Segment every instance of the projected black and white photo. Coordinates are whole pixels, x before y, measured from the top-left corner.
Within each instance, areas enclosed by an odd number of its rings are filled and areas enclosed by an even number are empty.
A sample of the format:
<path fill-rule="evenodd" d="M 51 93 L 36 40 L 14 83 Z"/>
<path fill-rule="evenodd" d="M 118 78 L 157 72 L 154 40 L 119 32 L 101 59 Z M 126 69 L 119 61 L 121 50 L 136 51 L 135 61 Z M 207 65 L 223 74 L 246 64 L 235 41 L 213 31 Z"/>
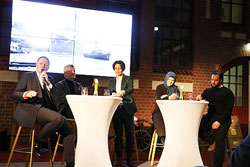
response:
<path fill-rule="evenodd" d="M 34 71 L 37 58 L 41 56 L 47 56 L 50 60 L 50 67 L 49 72 L 58 73 L 63 73 L 63 67 L 68 64 L 73 64 L 76 68 L 77 74 L 100 76 L 114 76 L 114 72 L 112 68 L 112 63 L 116 60 L 123 60 L 128 68 L 123 72 L 127 75 L 130 75 L 130 61 L 131 43 L 132 21 L 132 15 L 124 14 L 69 7 L 19 0 L 13 0 L 12 25 L 10 51 L 9 70 Z"/>

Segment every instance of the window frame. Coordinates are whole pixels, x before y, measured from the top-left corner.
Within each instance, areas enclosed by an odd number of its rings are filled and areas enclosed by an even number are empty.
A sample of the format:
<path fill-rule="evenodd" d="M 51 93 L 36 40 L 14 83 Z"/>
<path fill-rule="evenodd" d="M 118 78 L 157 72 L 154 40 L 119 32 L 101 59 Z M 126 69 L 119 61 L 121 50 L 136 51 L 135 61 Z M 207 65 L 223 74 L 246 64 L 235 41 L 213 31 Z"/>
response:
<path fill-rule="evenodd" d="M 220 22 L 224 24 L 237 25 L 244 25 L 245 23 L 245 4 L 246 4 L 245 0 L 242 0 L 242 3 L 234 3 L 233 0 L 227 0 L 231 2 L 223 2 L 223 0 L 221 0 L 221 13 Z M 233 23 L 233 15 L 235 15 L 233 11 L 233 6 L 236 6 L 234 5 L 240 6 L 242 7 L 241 14 L 242 15 L 241 18 L 241 23 Z M 223 4 L 226 4 L 224 5 L 228 4 L 229 6 L 229 13 L 230 11 L 229 16 L 230 17 L 229 20 L 231 21 L 226 22 L 228 21 L 223 21 L 222 18 L 223 14 L 222 16 L 223 8 Z"/>
<path fill-rule="evenodd" d="M 192 51 L 193 51 L 192 44 L 192 8 L 193 2 L 189 0 L 180 0 L 183 8 L 183 2 L 188 3 L 189 7 L 189 21 L 186 22 L 182 20 L 181 21 L 175 20 L 171 18 L 170 19 L 158 18 L 155 12 L 155 25 L 165 26 L 170 28 L 171 31 L 175 31 L 173 30 L 178 29 L 184 30 L 185 29 L 189 30 L 187 42 L 188 46 L 187 46 L 189 50 L 187 54 L 187 60 L 188 62 L 184 65 L 180 63 L 176 64 L 173 64 L 172 60 L 173 60 L 174 55 L 173 53 L 173 49 L 174 45 L 173 44 L 174 42 L 173 35 L 170 39 L 170 62 L 168 63 L 163 63 L 165 62 L 158 63 L 156 59 L 155 60 L 157 50 L 163 50 L 164 48 L 156 50 L 156 46 L 157 40 L 160 38 L 155 36 L 157 35 L 154 35 L 154 44 L 153 71 L 156 72 L 166 72 L 172 70 L 182 70 L 182 71 L 178 73 L 185 73 L 190 74 L 191 72 L 193 60 L 193 56 Z M 181 41 L 185 41 L 182 37 L 180 41 L 179 39 L 179 42 L 184 43 Z M 155 3 L 155 10 L 157 10 L 158 6 L 156 6 L 156 1 Z M 162 2 L 166 2 L 166 0 L 161 0 Z M 173 4 L 174 0 L 168 0 L 172 2 Z M 180 53 L 180 57 L 184 56 Z M 184 12 L 187 12 L 186 8 Z M 158 57 L 162 57 L 164 56 L 160 56 Z M 180 17 L 183 18 L 183 16 Z"/>
<path fill-rule="evenodd" d="M 234 106 L 237 107 L 242 107 L 243 105 L 243 101 L 244 103 L 243 98 L 244 100 L 243 95 L 244 97 L 243 88 L 244 84 L 243 80 L 244 76 L 243 77 L 244 73 L 244 66 L 240 64 L 238 65 L 233 66 L 226 71 L 224 72 L 223 77 L 223 84 L 225 85 L 229 85 L 224 87 L 226 87 L 230 89 L 231 89 L 234 94 L 235 98 L 235 102 Z M 241 65 L 242 69 L 242 74 L 240 75 L 238 74 L 238 70 Z M 238 88 L 239 90 L 239 86 L 241 86 L 241 97 L 237 95 L 239 94 Z M 234 67 L 235 69 L 235 74 L 231 74 L 231 71 Z M 225 77 L 228 77 L 228 82 L 226 82 L 224 81 Z M 235 91 L 232 90 L 232 84 L 235 88 Z M 238 101 L 240 97 L 241 101 L 241 102 L 239 105 Z M 235 82 L 231 81 L 233 77 L 234 79 L 235 77 Z M 241 79 L 241 83 L 237 80 L 239 80 L 240 77 Z M 229 74 L 226 74 L 227 73 Z"/>

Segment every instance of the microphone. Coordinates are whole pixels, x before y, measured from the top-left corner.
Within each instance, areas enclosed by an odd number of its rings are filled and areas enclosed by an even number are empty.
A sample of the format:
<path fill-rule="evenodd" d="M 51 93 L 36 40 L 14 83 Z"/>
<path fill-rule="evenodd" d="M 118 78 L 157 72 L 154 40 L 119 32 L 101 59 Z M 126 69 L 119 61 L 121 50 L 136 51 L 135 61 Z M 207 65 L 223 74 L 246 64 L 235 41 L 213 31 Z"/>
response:
<path fill-rule="evenodd" d="M 42 82 L 44 86 L 45 83 L 45 77 L 42 77 Z M 45 69 L 41 69 L 41 74 L 44 70 Z"/>

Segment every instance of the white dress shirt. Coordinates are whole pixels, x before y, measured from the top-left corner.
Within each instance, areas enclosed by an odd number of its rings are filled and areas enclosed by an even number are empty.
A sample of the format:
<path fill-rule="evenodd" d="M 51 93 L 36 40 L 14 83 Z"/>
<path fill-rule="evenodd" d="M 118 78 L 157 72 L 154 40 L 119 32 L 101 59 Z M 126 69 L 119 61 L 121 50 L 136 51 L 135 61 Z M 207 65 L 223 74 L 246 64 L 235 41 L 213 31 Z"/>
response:
<path fill-rule="evenodd" d="M 119 79 L 116 77 L 116 93 L 120 93 L 121 91 L 121 90 L 122 77 L 123 77 L 122 75 Z"/>

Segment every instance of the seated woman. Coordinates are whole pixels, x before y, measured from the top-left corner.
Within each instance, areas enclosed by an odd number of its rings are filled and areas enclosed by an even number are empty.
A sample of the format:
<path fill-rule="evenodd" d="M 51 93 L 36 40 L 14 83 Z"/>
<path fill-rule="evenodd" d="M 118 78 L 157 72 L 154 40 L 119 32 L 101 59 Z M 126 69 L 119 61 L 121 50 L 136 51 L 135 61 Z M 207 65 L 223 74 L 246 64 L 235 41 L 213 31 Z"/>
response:
<path fill-rule="evenodd" d="M 157 86 L 156 91 L 156 99 L 159 100 L 164 99 L 173 100 L 177 99 L 178 96 L 176 95 L 180 93 L 176 85 L 175 84 L 176 78 L 176 74 L 173 72 L 168 72 L 165 77 L 164 82 L 164 83 Z M 162 115 L 159 108 L 157 104 L 155 104 L 155 108 L 153 114 L 152 112 L 152 117 L 153 123 L 156 129 L 158 135 L 162 142 L 164 142 L 165 136 L 165 127 Z"/>

